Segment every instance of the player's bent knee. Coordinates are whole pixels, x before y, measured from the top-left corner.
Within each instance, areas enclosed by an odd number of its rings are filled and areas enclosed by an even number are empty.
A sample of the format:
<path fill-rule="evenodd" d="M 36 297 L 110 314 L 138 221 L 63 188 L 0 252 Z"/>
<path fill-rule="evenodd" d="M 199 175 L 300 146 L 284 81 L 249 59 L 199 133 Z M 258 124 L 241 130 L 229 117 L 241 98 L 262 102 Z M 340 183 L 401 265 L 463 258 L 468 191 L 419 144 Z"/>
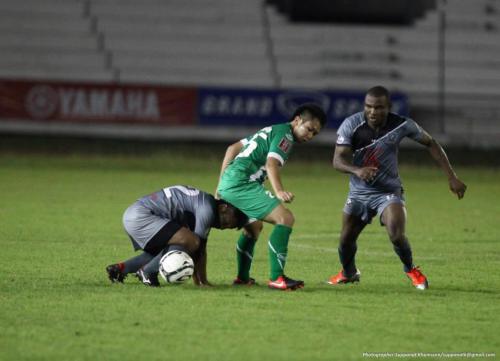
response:
<path fill-rule="evenodd" d="M 262 232 L 263 227 L 263 223 L 260 221 L 256 222 L 255 221 L 255 225 L 254 228 L 253 228 L 256 233 L 260 234 L 261 230 Z"/>
<path fill-rule="evenodd" d="M 261 221 L 257 221 L 247 225 L 244 227 L 243 232 L 246 236 L 254 239 L 257 240 L 263 228 L 263 224 Z"/>
<path fill-rule="evenodd" d="M 339 244 L 342 245 L 347 245 L 351 244 L 356 243 L 356 237 L 344 235 L 341 235 L 340 238 Z"/>
<path fill-rule="evenodd" d="M 292 212 L 286 209 L 286 212 L 283 212 L 278 223 L 281 224 L 285 225 L 289 227 L 293 227 L 295 220 L 294 216 L 293 216 Z"/>
<path fill-rule="evenodd" d="M 266 215 L 265 221 L 268 222 L 275 224 L 279 224 L 284 225 L 292 228 L 295 221 L 294 217 L 291 211 L 286 208 L 282 205 L 280 205 L 274 209 L 267 217 Z"/>

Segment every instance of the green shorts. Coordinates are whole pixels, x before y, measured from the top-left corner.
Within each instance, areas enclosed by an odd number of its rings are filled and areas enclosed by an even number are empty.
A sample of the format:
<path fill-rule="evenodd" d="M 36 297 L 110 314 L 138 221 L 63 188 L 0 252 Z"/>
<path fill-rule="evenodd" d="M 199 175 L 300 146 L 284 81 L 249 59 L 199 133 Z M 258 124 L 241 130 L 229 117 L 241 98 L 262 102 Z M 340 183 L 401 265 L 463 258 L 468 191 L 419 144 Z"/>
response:
<path fill-rule="evenodd" d="M 217 190 L 222 199 L 223 199 L 230 203 L 239 209 L 249 217 L 250 222 L 253 220 L 263 220 L 275 208 L 281 203 L 271 192 L 265 189 L 262 185 L 257 182 L 242 182 L 234 185 L 228 186 L 224 183 Z"/>

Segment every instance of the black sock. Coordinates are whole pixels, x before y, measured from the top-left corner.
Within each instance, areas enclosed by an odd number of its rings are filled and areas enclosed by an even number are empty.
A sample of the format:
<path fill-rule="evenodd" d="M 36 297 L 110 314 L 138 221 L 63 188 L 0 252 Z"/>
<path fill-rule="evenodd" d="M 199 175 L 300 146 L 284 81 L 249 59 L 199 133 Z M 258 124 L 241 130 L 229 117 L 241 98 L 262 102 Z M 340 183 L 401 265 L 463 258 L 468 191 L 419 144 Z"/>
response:
<path fill-rule="evenodd" d="M 122 262 L 123 266 L 122 272 L 126 274 L 130 273 L 134 273 L 138 270 L 143 266 L 153 259 L 154 256 L 146 252 L 145 252 Z"/>
<path fill-rule="evenodd" d="M 399 257 L 404 266 L 404 270 L 405 272 L 409 272 L 412 268 L 414 268 L 412 256 L 412 251 L 409 243 L 406 239 L 402 244 L 397 244 L 399 245 L 394 244 L 393 246 L 394 250 Z"/>
<path fill-rule="evenodd" d="M 340 245 L 338 249 L 339 255 L 340 260 L 342 264 L 344 272 L 344 276 L 349 277 L 353 276 L 356 273 L 355 256 L 357 249 L 356 243 L 345 243 Z"/>

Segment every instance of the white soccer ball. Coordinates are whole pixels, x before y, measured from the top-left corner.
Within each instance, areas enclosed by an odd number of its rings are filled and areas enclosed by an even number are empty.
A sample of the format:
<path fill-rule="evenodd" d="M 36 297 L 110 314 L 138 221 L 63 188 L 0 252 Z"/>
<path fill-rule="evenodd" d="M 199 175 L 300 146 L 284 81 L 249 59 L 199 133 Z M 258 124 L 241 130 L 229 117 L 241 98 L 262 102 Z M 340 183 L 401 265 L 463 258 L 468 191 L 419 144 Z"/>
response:
<path fill-rule="evenodd" d="M 187 253 L 177 250 L 167 252 L 162 258 L 161 257 L 159 272 L 162 277 L 166 282 L 171 283 L 181 283 L 189 279 L 193 275 L 194 269 L 194 263 L 191 257 Z"/>

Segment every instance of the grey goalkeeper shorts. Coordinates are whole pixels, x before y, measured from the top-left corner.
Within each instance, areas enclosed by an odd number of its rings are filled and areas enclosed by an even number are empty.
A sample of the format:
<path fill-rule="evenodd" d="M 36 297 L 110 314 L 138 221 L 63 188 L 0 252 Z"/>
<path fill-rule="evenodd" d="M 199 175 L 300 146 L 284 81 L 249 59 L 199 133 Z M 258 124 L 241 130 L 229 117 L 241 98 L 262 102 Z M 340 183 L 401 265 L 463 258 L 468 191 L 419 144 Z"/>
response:
<path fill-rule="evenodd" d="M 128 207 L 123 216 L 123 225 L 132 242 L 133 246 L 135 250 L 142 249 L 150 253 L 157 254 L 167 245 L 170 238 L 182 227 L 175 221 L 155 215 L 152 211 L 144 206 L 140 201 L 137 201 L 129 207 Z"/>

